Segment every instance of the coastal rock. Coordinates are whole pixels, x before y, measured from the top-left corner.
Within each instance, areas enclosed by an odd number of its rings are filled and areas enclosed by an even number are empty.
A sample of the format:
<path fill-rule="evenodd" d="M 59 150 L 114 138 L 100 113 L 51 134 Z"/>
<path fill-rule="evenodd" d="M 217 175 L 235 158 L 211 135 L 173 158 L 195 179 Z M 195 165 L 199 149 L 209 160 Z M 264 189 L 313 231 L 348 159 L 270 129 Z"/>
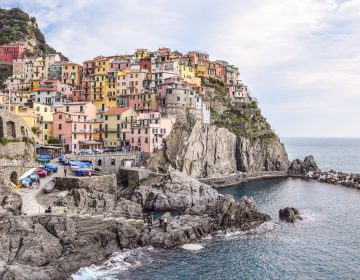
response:
<path fill-rule="evenodd" d="M 287 207 L 283 209 L 280 209 L 279 212 L 279 218 L 288 222 L 294 223 L 297 219 L 302 220 L 302 218 L 299 213 L 299 212 L 296 208 L 292 207 Z"/>
<path fill-rule="evenodd" d="M 158 211 L 163 211 L 180 210 L 197 205 L 203 205 L 215 201 L 219 196 L 218 192 L 207 185 L 201 183 L 197 180 L 188 176 L 181 172 L 174 170 L 170 170 L 167 175 L 164 176 L 152 183 L 148 184 L 147 182 L 136 187 L 131 196 L 131 200 L 140 204 L 147 210 Z"/>
<path fill-rule="evenodd" d="M 321 171 L 318 167 L 316 162 L 313 156 L 312 155 L 308 155 L 310 156 L 305 157 L 304 162 L 304 164 L 306 172 L 312 171 L 313 172 L 319 172 Z"/>
<path fill-rule="evenodd" d="M 188 175 L 199 178 L 205 178 L 226 176 L 239 172 L 280 171 L 287 171 L 289 164 L 287 154 L 284 146 L 275 134 L 271 132 L 272 138 L 267 138 L 260 135 L 252 137 L 244 137 L 231 132 L 228 128 L 219 126 L 214 124 L 204 124 L 200 121 L 189 120 L 186 124 L 176 124 L 170 136 L 166 141 L 166 149 L 151 158 L 147 167 L 154 171 L 166 171 L 171 166 L 178 170 L 183 172 Z"/>
<path fill-rule="evenodd" d="M 315 172 L 316 173 L 322 172 L 321 171 L 318 167 L 316 162 L 313 156 L 309 155 L 308 157 L 307 155 L 303 161 L 299 160 L 301 159 L 296 159 L 291 162 L 289 169 L 289 173 L 292 175 L 303 175 L 309 174 L 306 176 L 313 176 Z"/>
<path fill-rule="evenodd" d="M 22 203 L 22 201 L 21 196 L 7 187 L 0 187 L 0 208 L 1 208 L 6 211 L 10 212 L 14 214 L 18 214 L 21 213 Z"/>

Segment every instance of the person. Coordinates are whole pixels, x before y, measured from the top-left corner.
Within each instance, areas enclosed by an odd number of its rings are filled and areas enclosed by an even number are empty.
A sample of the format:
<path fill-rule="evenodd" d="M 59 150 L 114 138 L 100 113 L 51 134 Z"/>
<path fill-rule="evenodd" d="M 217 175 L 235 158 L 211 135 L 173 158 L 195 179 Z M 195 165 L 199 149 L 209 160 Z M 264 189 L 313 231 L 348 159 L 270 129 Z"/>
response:
<path fill-rule="evenodd" d="M 52 210 L 51 206 L 47 206 L 49 207 L 45 210 L 45 213 L 51 213 L 52 211 Z"/>
<path fill-rule="evenodd" d="M 67 169 L 68 168 L 64 167 L 64 174 L 66 178 L 67 173 Z"/>
<path fill-rule="evenodd" d="M 167 232 L 167 217 L 164 217 L 163 219 L 164 231 Z"/>
<path fill-rule="evenodd" d="M 37 189 L 39 189 L 40 185 L 40 181 L 39 176 L 36 180 L 37 185 Z"/>
<path fill-rule="evenodd" d="M 159 227 L 161 228 L 163 225 L 163 219 L 161 216 L 159 219 Z"/>

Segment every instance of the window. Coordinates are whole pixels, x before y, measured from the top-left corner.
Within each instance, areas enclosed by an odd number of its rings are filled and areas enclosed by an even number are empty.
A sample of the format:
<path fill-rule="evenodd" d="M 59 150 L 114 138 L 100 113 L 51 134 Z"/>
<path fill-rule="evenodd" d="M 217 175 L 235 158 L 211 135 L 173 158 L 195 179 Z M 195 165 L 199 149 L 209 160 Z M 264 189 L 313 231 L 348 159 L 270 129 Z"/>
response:
<path fill-rule="evenodd" d="M 111 159 L 111 165 L 115 165 L 115 159 Z"/>
<path fill-rule="evenodd" d="M 47 134 L 44 135 L 44 136 L 45 141 L 46 140 L 48 139 Z"/>
<path fill-rule="evenodd" d="M 60 113 L 59 118 L 59 120 L 62 119 L 62 115 Z"/>
<path fill-rule="evenodd" d="M 134 138 L 131 138 L 131 143 L 134 143 Z"/>
<path fill-rule="evenodd" d="M 145 134 L 148 134 L 148 128 L 145 128 Z"/>
<path fill-rule="evenodd" d="M 138 132 L 138 134 L 141 134 L 141 129 L 139 127 Z"/>
<path fill-rule="evenodd" d="M 37 112 L 40 112 L 40 107 L 35 108 L 37 109 Z"/>
<path fill-rule="evenodd" d="M 48 124 L 45 124 L 44 127 L 46 129 L 48 129 Z"/>
<path fill-rule="evenodd" d="M 99 159 L 97 165 L 100 166 L 102 165 L 102 161 L 103 160 Z"/>
<path fill-rule="evenodd" d="M 141 138 L 139 136 L 138 141 L 138 143 L 141 143 Z"/>
<path fill-rule="evenodd" d="M 58 129 L 62 129 L 62 124 L 59 124 L 58 127 Z"/>
<path fill-rule="evenodd" d="M 146 136 L 145 141 L 145 143 L 148 143 L 148 138 Z"/>
<path fill-rule="evenodd" d="M 178 95 L 177 97 L 177 101 L 180 101 L 180 97 Z"/>
<path fill-rule="evenodd" d="M 69 112 L 69 106 L 66 106 L 66 112 Z"/>
<path fill-rule="evenodd" d="M 108 116 L 106 114 L 105 116 L 105 120 L 108 120 Z"/>
<path fill-rule="evenodd" d="M 134 129 L 131 129 L 131 134 L 134 134 Z"/>
<path fill-rule="evenodd" d="M 120 120 L 120 115 L 117 115 L 117 120 Z"/>

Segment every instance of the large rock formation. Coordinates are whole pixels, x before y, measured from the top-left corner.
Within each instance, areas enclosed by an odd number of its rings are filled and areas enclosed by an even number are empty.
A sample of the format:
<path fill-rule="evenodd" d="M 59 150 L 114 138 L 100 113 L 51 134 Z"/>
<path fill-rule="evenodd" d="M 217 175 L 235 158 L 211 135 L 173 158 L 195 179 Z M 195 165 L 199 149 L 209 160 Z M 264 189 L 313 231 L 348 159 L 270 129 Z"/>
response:
<path fill-rule="evenodd" d="M 291 162 L 289 169 L 289 173 L 293 175 L 300 175 L 304 176 L 305 175 L 309 172 L 313 172 L 317 173 L 322 171 L 318 168 L 316 161 L 312 155 L 308 155 L 310 156 L 306 156 L 302 162 L 300 159 L 296 159 Z"/>
<path fill-rule="evenodd" d="M 182 210 L 190 207 L 208 204 L 215 201 L 219 198 L 219 193 L 207 185 L 201 183 L 197 180 L 188 176 L 181 172 L 174 170 L 170 170 L 165 176 L 144 182 L 135 188 L 133 192 L 129 196 L 130 199 L 142 205 L 144 209 L 155 211 L 159 211 Z"/>
<path fill-rule="evenodd" d="M 185 124 L 177 124 L 174 128 L 169 138 L 166 142 L 166 149 L 151 159 L 148 166 L 153 170 L 160 171 L 167 170 L 168 166 L 172 166 L 177 169 L 191 176 L 200 178 L 226 176 L 239 171 L 244 172 L 273 171 L 284 171 L 288 169 L 288 158 L 284 147 L 277 136 L 272 134 L 270 138 L 260 136 L 252 138 L 236 135 L 227 128 L 214 124 L 202 124 L 201 121 L 190 121 Z"/>

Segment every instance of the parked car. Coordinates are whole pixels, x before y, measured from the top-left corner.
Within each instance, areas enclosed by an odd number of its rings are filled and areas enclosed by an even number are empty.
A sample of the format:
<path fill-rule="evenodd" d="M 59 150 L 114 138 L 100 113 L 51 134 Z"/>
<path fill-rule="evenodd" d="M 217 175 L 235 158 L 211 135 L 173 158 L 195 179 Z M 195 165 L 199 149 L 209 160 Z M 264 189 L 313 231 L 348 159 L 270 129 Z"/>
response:
<path fill-rule="evenodd" d="M 58 166 L 54 164 L 46 163 L 44 166 L 45 171 L 47 169 L 48 169 L 54 172 L 57 172 L 58 170 Z"/>
<path fill-rule="evenodd" d="M 47 176 L 47 172 L 43 169 L 42 168 L 35 170 L 35 174 L 36 172 L 39 176 L 40 177 L 46 177 Z"/>

